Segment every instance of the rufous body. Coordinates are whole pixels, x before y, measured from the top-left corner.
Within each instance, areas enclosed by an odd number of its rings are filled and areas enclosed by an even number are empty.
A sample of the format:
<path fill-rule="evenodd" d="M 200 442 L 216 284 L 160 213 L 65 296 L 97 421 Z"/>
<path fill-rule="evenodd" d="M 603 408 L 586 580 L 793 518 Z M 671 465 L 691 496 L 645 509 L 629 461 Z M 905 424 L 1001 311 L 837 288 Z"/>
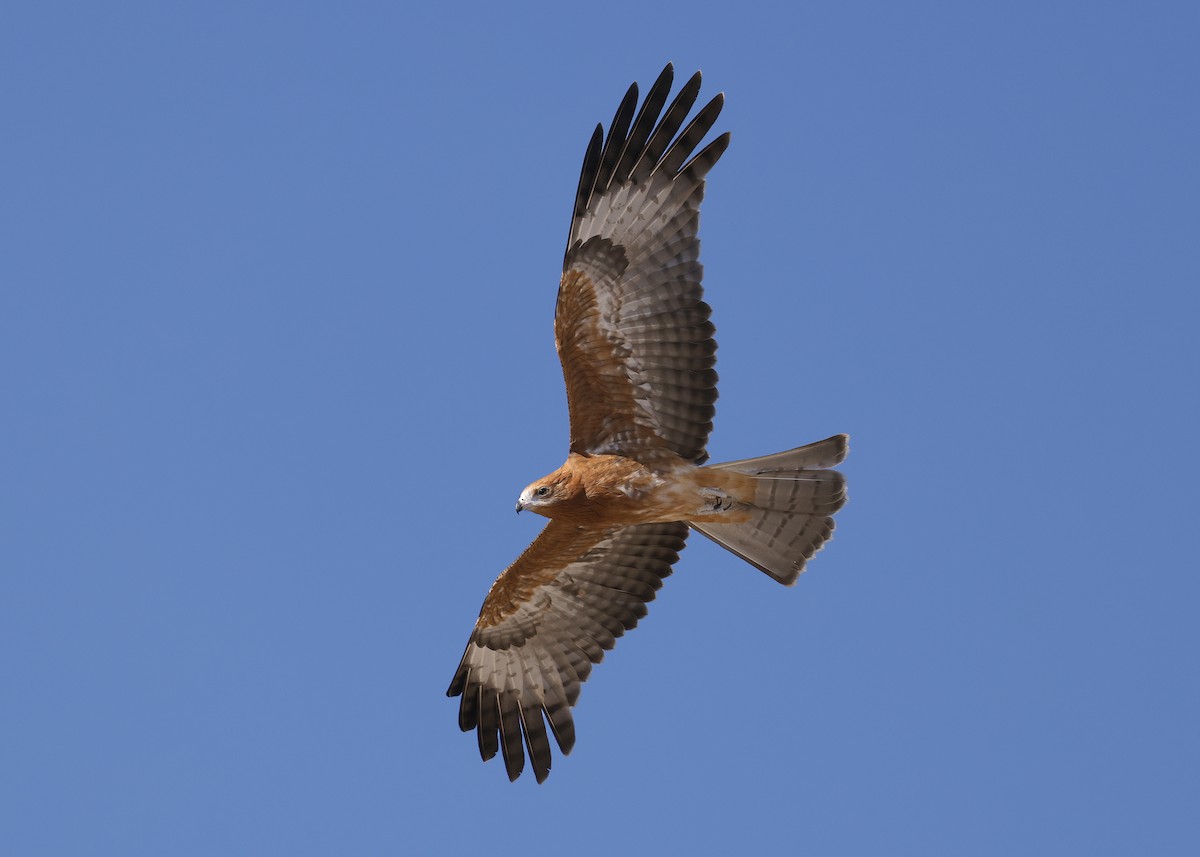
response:
<path fill-rule="evenodd" d="M 517 504 L 517 511 L 528 510 L 547 517 L 599 529 L 636 524 L 680 521 L 733 523 L 745 521 L 749 514 L 740 506 L 753 500 L 755 487 L 753 478 L 739 473 L 696 466 L 676 456 L 664 459 L 661 455 L 653 468 L 630 458 L 611 454 L 587 455 L 571 453 L 561 467 L 525 488 Z"/>

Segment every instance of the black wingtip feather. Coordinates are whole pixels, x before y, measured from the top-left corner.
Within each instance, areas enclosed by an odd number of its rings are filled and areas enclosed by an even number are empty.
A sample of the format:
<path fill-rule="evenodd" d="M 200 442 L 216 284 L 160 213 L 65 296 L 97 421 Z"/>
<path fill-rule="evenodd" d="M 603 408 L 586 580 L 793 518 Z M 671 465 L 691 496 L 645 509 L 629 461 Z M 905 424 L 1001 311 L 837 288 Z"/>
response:
<path fill-rule="evenodd" d="M 706 175 L 724 153 L 730 144 L 731 136 L 730 132 L 724 132 L 708 144 L 687 163 L 679 173 L 688 182 L 698 182 L 704 179 Z"/>
<path fill-rule="evenodd" d="M 552 707 L 543 706 L 543 712 L 563 756 L 569 755 L 575 743 L 575 733 L 573 719 L 569 706 L 561 703 Z"/>
<path fill-rule="evenodd" d="M 459 727 L 461 731 L 466 732 L 476 728 L 479 724 L 479 693 L 462 693 L 459 709 Z"/>
<path fill-rule="evenodd" d="M 703 76 L 699 70 L 688 79 L 664 112 L 674 77 L 674 65 L 667 62 L 633 117 L 639 92 L 636 82 L 627 89 L 606 134 L 602 125 L 597 125 L 586 151 L 577 191 L 568 245 L 564 260 L 567 265 L 578 225 L 586 217 L 594 199 L 613 188 L 630 182 L 641 183 L 660 170 L 673 179 L 684 174 L 690 179 L 701 179 L 728 145 L 728 138 L 710 145 L 689 161 L 693 151 L 711 129 L 723 108 L 724 94 L 719 93 L 680 131 L 698 97 Z"/>
<path fill-rule="evenodd" d="M 536 781 L 540 784 L 548 777 L 551 767 L 551 749 L 542 715 L 542 709 L 540 705 L 535 704 L 521 709 L 521 723 L 529 753 L 529 759 L 535 774 Z"/>
<path fill-rule="evenodd" d="M 646 143 L 654 129 L 656 122 L 669 94 L 674 77 L 674 68 L 672 63 L 668 63 L 649 90 L 630 131 L 619 162 L 613 173 L 612 180 L 618 183 L 627 181 Z"/>
<path fill-rule="evenodd" d="M 686 118 L 698 96 L 701 84 L 701 74 L 698 70 L 685 84 L 669 107 L 651 136 L 630 174 L 635 181 L 642 181 L 650 176 Z"/>
<path fill-rule="evenodd" d="M 611 178 L 624 149 L 627 135 L 638 99 L 638 87 L 635 81 L 629 87 L 617 110 L 609 127 L 592 192 L 602 191 L 609 186 Z"/>
<path fill-rule="evenodd" d="M 682 131 L 659 161 L 656 170 L 661 170 L 669 176 L 674 177 L 695 148 L 716 122 L 723 107 L 724 99 L 723 93 L 719 93 L 710 100 Z"/>
<path fill-rule="evenodd" d="M 574 217 L 580 217 L 586 212 L 589 200 L 593 190 L 602 152 L 604 137 L 604 131 L 602 123 L 597 123 L 586 150 L 577 190 Z"/>
<path fill-rule="evenodd" d="M 477 731 L 478 744 L 482 761 L 488 761 L 496 755 L 499 747 L 498 735 L 499 723 L 498 711 L 499 705 L 499 699 L 496 694 L 488 692 L 480 685 L 479 694 L 479 715 Z"/>
<path fill-rule="evenodd" d="M 510 781 L 515 781 L 523 771 L 525 758 L 522 735 L 521 718 L 518 699 L 514 692 L 507 691 L 497 699 L 500 710 L 499 724 L 500 728 L 500 743 L 506 771 Z"/>

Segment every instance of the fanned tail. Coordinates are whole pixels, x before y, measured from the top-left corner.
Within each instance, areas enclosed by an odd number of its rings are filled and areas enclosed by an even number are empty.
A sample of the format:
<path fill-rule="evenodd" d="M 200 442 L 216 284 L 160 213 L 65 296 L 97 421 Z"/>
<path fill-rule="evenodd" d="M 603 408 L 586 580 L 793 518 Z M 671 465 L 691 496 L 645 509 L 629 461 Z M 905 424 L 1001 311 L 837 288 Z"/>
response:
<path fill-rule="evenodd" d="M 737 504 L 740 510 L 750 513 L 749 519 L 738 523 L 690 523 L 691 527 L 785 585 L 794 585 L 806 563 L 831 536 L 834 529 L 833 515 L 846 501 L 845 478 L 832 468 L 844 459 L 847 453 L 848 435 L 837 435 L 818 442 L 776 454 L 713 465 L 714 469 L 731 470 L 754 478 L 755 491 L 753 500 Z"/>

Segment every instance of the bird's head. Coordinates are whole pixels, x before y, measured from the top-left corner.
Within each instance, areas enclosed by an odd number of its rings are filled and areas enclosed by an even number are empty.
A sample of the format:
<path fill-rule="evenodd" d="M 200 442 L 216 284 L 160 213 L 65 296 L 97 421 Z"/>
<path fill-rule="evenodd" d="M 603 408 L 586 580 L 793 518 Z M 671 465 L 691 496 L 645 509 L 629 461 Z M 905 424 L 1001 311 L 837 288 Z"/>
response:
<path fill-rule="evenodd" d="M 551 517 L 551 509 L 562 500 L 562 485 L 551 474 L 528 486 L 517 499 L 517 511 L 529 510 L 547 517 Z"/>
<path fill-rule="evenodd" d="M 568 490 L 568 480 L 559 470 L 532 483 L 522 491 L 516 504 L 516 512 L 528 510 L 547 517 L 553 517 L 555 508 L 571 498 L 574 492 Z"/>

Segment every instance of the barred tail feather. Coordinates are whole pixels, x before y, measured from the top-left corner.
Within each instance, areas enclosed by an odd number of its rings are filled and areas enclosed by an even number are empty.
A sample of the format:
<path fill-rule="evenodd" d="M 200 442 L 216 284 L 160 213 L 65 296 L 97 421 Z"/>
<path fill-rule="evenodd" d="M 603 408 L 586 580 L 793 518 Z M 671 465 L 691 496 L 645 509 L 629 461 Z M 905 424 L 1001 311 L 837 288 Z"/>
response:
<path fill-rule="evenodd" d="M 709 465 L 716 469 L 726 469 L 757 476 L 762 475 L 781 475 L 809 470 L 818 470 L 832 468 L 844 460 L 848 452 L 849 435 L 839 434 L 823 440 L 780 453 L 718 464 Z"/>
<path fill-rule="evenodd" d="M 794 584 L 806 563 L 831 536 L 834 529 L 833 515 L 846 500 L 845 478 L 839 472 L 828 469 L 845 459 L 848 436 L 838 435 L 822 441 L 777 454 L 713 465 L 717 469 L 726 469 L 752 476 L 756 485 L 753 501 L 736 504 L 742 510 L 750 513 L 749 519 L 738 523 L 690 523 L 693 528 L 785 585 Z"/>

